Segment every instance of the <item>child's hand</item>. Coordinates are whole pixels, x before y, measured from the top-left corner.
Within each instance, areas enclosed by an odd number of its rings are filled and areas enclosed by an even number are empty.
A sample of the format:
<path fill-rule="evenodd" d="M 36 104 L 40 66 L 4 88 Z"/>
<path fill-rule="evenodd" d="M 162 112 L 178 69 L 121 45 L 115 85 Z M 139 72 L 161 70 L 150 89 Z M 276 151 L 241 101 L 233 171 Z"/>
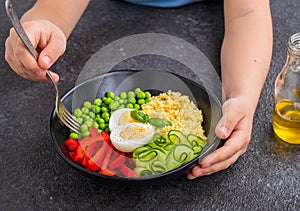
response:
<path fill-rule="evenodd" d="M 224 103 L 223 108 L 223 116 L 219 122 L 216 128 L 216 133 L 219 138 L 223 139 L 227 139 L 224 145 L 209 155 L 204 158 L 199 165 L 195 166 L 187 176 L 188 179 L 194 179 L 199 176 L 208 175 L 227 168 L 235 162 L 245 152 L 250 141 L 251 135 L 254 112 L 255 108 L 250 107 L 251 103 L 248 102 L 248 100 L 240 98 L 231 98 Z"/>
<path fill-rule="evenodd" d="M 34 58 L 24 45 L 18 36 L 13 28 L 10 30 L 10 34 L 5 43 L 6 48 L 5 53 L 5 58 L 8 63 L 15 72 L 21 76 L 27 79 L 37 81 L 48 81 L 45 70 L 49 69 L 52 64 L 63 54 L 66 48 L 66 38 L 63 32 L 55 25 L 51 22 L 47 20 L 36 20 L 34 21 L 24 22 L 22 25 L 32 44 L 38 51 L 40 53 L 37 62 Z M 56 82 L 60 79 L 56 73 L 51 73 Z"/>

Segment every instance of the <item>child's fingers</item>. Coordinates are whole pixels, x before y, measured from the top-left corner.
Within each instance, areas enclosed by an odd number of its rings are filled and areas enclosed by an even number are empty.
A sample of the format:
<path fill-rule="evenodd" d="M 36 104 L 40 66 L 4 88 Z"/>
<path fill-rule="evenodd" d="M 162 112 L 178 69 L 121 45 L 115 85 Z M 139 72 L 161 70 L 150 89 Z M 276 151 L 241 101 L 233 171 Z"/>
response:
<path fill-rule="evenodd" d="M 245 152 L 245 149 L 248 144 L 250 139 L 249 134 L 249 130 L 245 129 L 247 130 L 237 130 L 232 133 L 230 137 L 224 144 L 224 145 L 209 155 L 204 158 L 201 162 L 201 163 L 203 167 L 207 167 L 211 165 L 228 159 L 237 153 L 241 154 Z M 244 120 L 243 120 L 241 121 L 246 121 Z"/>
<path fill-rule="evenodd" d="M 42 70 L 44 71 L 39 71 L 36 73 L 36 77 L 35 78 L 39 81 L 44 81 L 48 82 L 46 81 L 50 82 L 50 80 L 46 74 L 46 71 Z M 59 77 L 58 74 L 54 73 L 55 72 L 50 71 L 50 73 L 56 83 L 57 82 L 59 81 Z"/>
<path fill-rule="evenodd" d="M 54 62 L 63 54 L 66 48 L 66 40 L 64 34 L 61 32 L 54 32 L 49 35 L 47 42 L 45 46 L 42 46 L 42 51 L 41 51 L 38 59 L 38 63 L 41 68 L 45 69 L 49 69 Z"/>
<path fill-rule="evenodd" d="M 193 168 L 187 175 L 187 178 L 191 180 L 196 178 L 202 175 L 202 167 L 201 169 L 200 165 L 198 165 L 194 167 Z"/>
<path fill-rule="evenodd" d="M 235 162 L 241 154 L 245 153 L 245 152 L 250 139 L 249 132 L 248 130 L 238 130 L 233 132 L 228 140 L 226 141 L 224 145 L 215 151 L 204 158 L 199 165 L 194 167 L 192 171 L 188 175 L 188 179 L 192 179 L 204 175 L 208 175 L 218 171 L 223 170 L 227 168 Z M 246 124 L 244 119 L 240 124 Z"/>
<path fill-rule="evenodd" d="M 8 37 L 5 44 L 5 59 L 12 69 L 19 75 L 27 79 L 32 80 L 33 77 L 29 74 L 26 71 L 26 70 L 23 65 L 17 57 L 13 48 L 14 48 L 14 44 L 17 42 L 17 38 L 15 42 L 10 41 L 15 38 L 13 37 Z"/>
<path fill-rule="evenodd" d="M 36 48 L 40 50 L 39 54 L 38 61 L 35 61 L 36 65 L 40 68 L 44 70 L 49 69 L 54 62 L 63 54 L 66 48 L 66 38 L 62 31 L 60 30 L 53 24 L 50 21 L 44 20 L 39 22 L 35 21 L 29 22 L 24 23 L 24 30 L 30 32 L 28 36 L 31 42 Z M 29 63 L 26 67 L 29 71 L 31 66 L 27 66 L 33 63 Z"/>
<path fill-rule="evenodd" d="M 228 138 L 238 123 L 245 115 L 243 112 L 239 112 L 242 110 L 239 108 L 240 104 L 237 99 L 232 99 L 230 100 L 225 102 L 222 108 L 223 112 L 223 116 L 222 117 L 218 123 L 215 130 L 216 134 L 219 138 L 224 139 Z"/>
<path fill-rule="evenodd" d="M 38 81 L 50 81 L 46 74 L 45 70 L 49 69 L 52 64 L 63 54 L 66 48 L 66 38 L 62 31 L 57 27 L 49 21 L 45 20 L 40 20 L 36 21 L 26 22 L 22 24 L 27 35 L 33 46 L 37 49 L 41 51 L 37 62 L 25 46 L 13 28 L 10 30 L 10 34 L 6 41 L 5 58 L 8 63 L 16 73 L 23 77 L 27 79 Z M 59 79 L 58 75 L 54 73 L 51 73 L 57 83 Z"/>
<path fill-rule="evenodd" d="M 187 178 L 191 180 L 201 176 L 209 175 L 222 170 L 226 169 L 234 163 L 236 162 L 240 155 L 240 153 L 236 153 L 228 159 L 210 166 L 205 168 L 204 168 L 200 165 L 195 166 L 192 170 L 192 171 L 187 174 Z"/>

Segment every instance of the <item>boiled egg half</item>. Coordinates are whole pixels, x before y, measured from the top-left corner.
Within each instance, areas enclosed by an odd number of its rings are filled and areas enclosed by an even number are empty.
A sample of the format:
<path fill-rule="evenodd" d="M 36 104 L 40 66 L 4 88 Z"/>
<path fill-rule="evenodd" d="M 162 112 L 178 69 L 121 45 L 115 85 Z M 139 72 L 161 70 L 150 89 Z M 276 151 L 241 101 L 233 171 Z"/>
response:
<path fill-rule="evenodd" d="M 138 147 L 147 144 L 152 138 L 154 134 L 154 127 L 149 124 L 144 124 L 137 121 L 131 117 L 131 113 L 132 109 L 124 108 L 123 109 L 119 109 L 113 112 L 110 118 L 109 127 L 111 132 L 110 137 L 112 144 L 119 150 L 125 152 L 130 152 L 134 151 Z"/>

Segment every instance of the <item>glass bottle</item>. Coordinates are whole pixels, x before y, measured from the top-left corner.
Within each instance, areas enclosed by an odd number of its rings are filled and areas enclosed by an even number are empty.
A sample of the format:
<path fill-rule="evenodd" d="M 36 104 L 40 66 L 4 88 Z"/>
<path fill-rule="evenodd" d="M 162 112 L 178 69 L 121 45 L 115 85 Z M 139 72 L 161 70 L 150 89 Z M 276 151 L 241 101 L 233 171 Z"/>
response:
<path fill-rule="evenodd" d="M 291 36 L 288 42 L 288 46 L 287 59 L 285 64 L 283 68 L 277 77 L 275 83 L 274 103 L 273 122 L 273 128 L 276 135 L 281 139 L 286 142 L 293 144 L 300 144 L 300 32 Z"/>

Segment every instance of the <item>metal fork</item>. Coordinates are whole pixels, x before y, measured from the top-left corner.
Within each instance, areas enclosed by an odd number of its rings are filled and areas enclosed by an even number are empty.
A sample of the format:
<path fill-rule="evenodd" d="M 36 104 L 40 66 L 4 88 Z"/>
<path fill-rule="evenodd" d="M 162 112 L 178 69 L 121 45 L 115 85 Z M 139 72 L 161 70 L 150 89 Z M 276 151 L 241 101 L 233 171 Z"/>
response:
<path fill-rule="evenodd" d="M 77 133 L 80 134 L 80 124 L 71 114 L 66 108 L 64 104 L 62 102 L 59 97 L 59 91 L 57 85 L 54 80 L 49 70 L 46 70 L 46 73 L 53 85 L 55 89 L 56 93 L 56 97 L 55 110 L 57 114 L 57 115 L 63 124 L 67 126 L 68 128 Z M 12 23 L 15 30 L 22 41 L 37 61 L 39 54 L 34 47 L 30 41 L 23 28 L 17 15 L 14 10 L 12 5 L 11 0 L 6 0 L 5 5 L 7 14 L 9 17 Z"/>

